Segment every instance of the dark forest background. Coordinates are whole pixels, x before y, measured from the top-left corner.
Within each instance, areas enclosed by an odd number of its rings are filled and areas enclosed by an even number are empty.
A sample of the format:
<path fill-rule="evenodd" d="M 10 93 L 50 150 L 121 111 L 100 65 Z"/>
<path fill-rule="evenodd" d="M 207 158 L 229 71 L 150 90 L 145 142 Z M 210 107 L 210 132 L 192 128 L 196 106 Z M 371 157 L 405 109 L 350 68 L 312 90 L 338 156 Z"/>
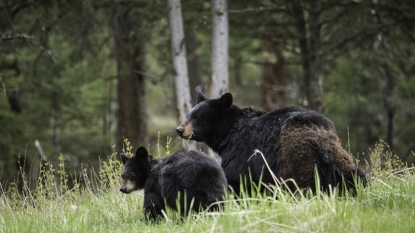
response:
<path fill-rule="evenodd" d="M 0 179 L 5 183 L 10 182 L 19 170 L 18 160 L 26 173 L 37 174 L 40 159 L 57 165 L 59 154 L 65 157 L 65 168 L 74 173 L 85 167 L 97 167 L 100 159 L 104 159 L 114 151 L 121 152 L 123 137 L 128 138 L 134 147 L 145 145 L 154 150 L 158 142 L 164 147 L 168 135 L 173 137 L 173 146 L 181 145 L 175 134 L 177 121 L 166 2 L 153 0 L 117 1 L 69 0 L 2 0 L 0 5 Z M 381 140 L 389 146 L 389 150 L 411 165 L 415 160 L 415 33 L 415 5 L 412 0 L 309 0 L 266 0 L 260 1 L 228 0 L 229 26 L 229 90 L 233 93 L 236 104 L 242 107 L 252 105 L 268 111 L 287 106 L 299 106 L 320 111 L 333 120 L 343 145 L 353 156 L 369 160 L 367 151 Z M 183 0 L 182 5 L 190 83 L 193 99 L 197 90 L 208 92 L 211 28 L 211 1 L 197 0 Z"/>

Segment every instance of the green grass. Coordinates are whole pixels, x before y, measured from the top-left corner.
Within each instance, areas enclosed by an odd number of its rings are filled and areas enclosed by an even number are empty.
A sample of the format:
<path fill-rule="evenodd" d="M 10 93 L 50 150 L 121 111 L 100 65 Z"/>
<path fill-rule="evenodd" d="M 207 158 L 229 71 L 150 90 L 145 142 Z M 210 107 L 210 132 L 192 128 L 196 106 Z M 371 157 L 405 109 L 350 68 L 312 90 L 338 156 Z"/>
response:
<path fill-rule="evenodd" d="M 305 197 L 299 195 L 295 196 L 276 188 L 276 198 L 260 195 L 250 198 L 235 199 L 231 194 L 226 198 L 224 212 L 205 212 L 194 214 L 183 220 L 179 220 L 178 214 L 168 210 L 164 219 L 157 224 L 146 223 L 141 220 L 143 216 L 142 204 L 143 200 L 143 191 L 126 195 L 118 191 L 119 177 L 122 166 L 113 156 L 107 161 L 103 161 L 100 172 L 84 171 L 85 187 L 75 183 L 73 188 L 68 188 L 66 175 L 60 166 L 56 172 L 51 168 L 47 169 L 44 174 L 49 179 L 43 180 L 44 185 L 33 191 L 26 190 L 24 195 L 11 185 L 6 190 L 0 189 L 0 232 L 415 232 L 415 168 L 402 168 L 400 173 L 390 172 L 388 176 L 384 174 L 378 178 L 372 178 L 368 188 L 358 190 L 356 198 L 348 196 L 341 198 L 336 195 L 319 194 Z"/>
<path fill-rule="evenodd" d="M 342 199 L 335 196 L 322 195 L 309 198 L 293 197 L 288 194 L 284 194 L 277 200 L 265 197 L 240 199 L 239 203 L 230 197 L 226 202 L 226 208 L 224 212 L 212 212 L 196 214 L 183 221 L 178 221 L 175 213 L 168 212 L 166 219 L 158 224 L 147 224 L 140 220 L 142 216 L 142 206 L 143 192 L 138 192 L 128 195 L 122 194 L 115 188 L 102 192 L 95 193 L 87 192 L 70 196 L 63 196 L 35 208 L 25 205 L 23 201 L 15 203 L 2 194 L 0 201 L 0 232 L 7 232 L 270 232 L 411 232 L 415 231 L 414 213 L 415 199 L 415 175 L 412 171 L 402 175 L 389 177 L 385 180 L 374 180 L 367 189 L 359 192 L 357 197 L 347 197 Z"/>

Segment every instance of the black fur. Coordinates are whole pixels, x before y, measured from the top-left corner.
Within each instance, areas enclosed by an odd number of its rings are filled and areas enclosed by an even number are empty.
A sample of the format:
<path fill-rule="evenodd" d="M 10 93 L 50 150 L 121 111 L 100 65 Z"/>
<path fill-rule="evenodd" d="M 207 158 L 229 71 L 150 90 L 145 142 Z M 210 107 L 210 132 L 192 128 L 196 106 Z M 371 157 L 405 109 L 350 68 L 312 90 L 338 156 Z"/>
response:
<path fill-rule="evenodd" d="M 130 193 L 135 190 L 144 189 L 144 208 L 146 218 L 153 220 L 157 219 L 165 208 L 165 204 L 176 211 L 179 207 L 182 214 L 187 214 L 191 205 L 192 199 L 194 199 L 192 210 L 199 212 L 200 208 L 205 209 L 214 202 L 223 200 L 227 184 L 224 172 L 214 159 L 204 154 L 194 151 L 185 151 L 177 152 L 169 156 L 162 159 L 155 159 L 149 156 L 145 148 L 141 147 L 137 149 L 136 156 L 130 158 L 124 154 L 121 154 L 121 159 L 124 164 L 124 169 L 122 175 L 123 183 L 120 190 L 125 193 Z M 177 206 L 177 200 L 181 206 Z M 183 198 L 186 194 L 186 199 Z"/>
<path fill-rule="evenodd" d="M 184 132 L 180 136 L 187 139 L 204 142 L 222 157 L 222 167 L 225 172 L 228 183 L 235 191 L 239 193 L 240 176 L 247 176 L 250 169 L 253 182 L 259 182 L 262 173 L 262 181 L 268 184 L 275 184 L 270 172 L 265 168 L 263 158 L 257 155 L 248 160 L 254 153 L 255 148 L 263 153 L 273 173 L 281 180 L 294 179 L 300 188 L 309 188 L 315 191 L 314 170 L 317 166 L 321 189 L 327 190 L 329 186 L 335 187 L 340 185 L 344 179 L 346 188 L 351 191 L 355 190 L 352 173 L 361 178 L 362 183 L 366 186 L 366 178 L 363 172 L 357 169 L 351 157 L 341 147 L 333 123 L 326 117 L 314 111 L 294 107 L 286 108 L 267 113 L 250 107 L 242 109 L 232 104 L 232 96 L 229 92 L 216 99 L 208 99 L 199 93 L 199 102 L 189 113 L 185 122 L 180 125 L 177 131 Z M 292 183 L 287 185 L 294 191 L 295 187 Z M 193 132 L 188 132 L 184 129 L 191 129 Z"/>

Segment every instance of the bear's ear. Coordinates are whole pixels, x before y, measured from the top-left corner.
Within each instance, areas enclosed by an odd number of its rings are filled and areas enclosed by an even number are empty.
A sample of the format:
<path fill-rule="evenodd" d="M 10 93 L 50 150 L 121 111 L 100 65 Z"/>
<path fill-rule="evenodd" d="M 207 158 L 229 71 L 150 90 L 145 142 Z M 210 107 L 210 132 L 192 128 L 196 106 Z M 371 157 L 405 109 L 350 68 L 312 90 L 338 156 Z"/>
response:
<path fill-rule="evenodd" d="M 132 159 L 130 157 L 123 153 L 120 154 L 120 155 L 122 163 L 125 165 L 126 162 L 130 159 Z"/>
<path fill-rule="evenodd" d="M 136 157 L 141 159 L 145 159 L 146 160 L 148 156 L 148 152 L 147 151 L 144 147 L 140 146 L 136 151 Z"/>
<path fill-rule="evenodd" d="M 209 99 L 200 92 L 199 91 L 197 96 L 198 100 L 198 103 L 200 103 L 207 100 Z"/>
<path fill-rule="evenodd" d="M 233 102 L 233 98 L 231 93 L 227 93 L 223 94 L 219 99 L 219 102 L 222 107 L 227 108 L 231 107 L 231 106 Z"/>

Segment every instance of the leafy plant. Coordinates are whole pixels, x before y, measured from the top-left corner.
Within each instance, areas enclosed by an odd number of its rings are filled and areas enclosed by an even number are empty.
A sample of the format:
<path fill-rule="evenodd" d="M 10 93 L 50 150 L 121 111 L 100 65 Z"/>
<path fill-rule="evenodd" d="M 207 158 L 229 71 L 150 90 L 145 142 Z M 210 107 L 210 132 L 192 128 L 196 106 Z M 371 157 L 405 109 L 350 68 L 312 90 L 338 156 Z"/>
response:
<path fill-rule="evenodd" d="M 101 183 L 104 187 L 104 189 L 114 190 L 118 187 L 120 183 L 119 184 L 120 178 L 119 180 L 120 175 L 122 172 L 123 167 L 121 163 L 117 158 L 117 152 L 114 151 L 108 158 L 107 160 L 102 162 L 100 168 L 99 174 L 99 178 Z M 125 138 L 124 142 L 126 146 L 125 149 L 122 149 L 123 153 L 128 154 L 126 155 L 132 156 L 132 151 L 131 153 L 132 146 L 130 146 L 130 142 L 126 139 Z"/>
<path fill-rule="evenodd" d="M 382 140 L 376 143 L 374 148 L 369 151 L 371 164 L 369 175 L 375 178 L 386 178 L 391 175 L 408 169 L 407 165 L 395 154 L 391 151 L 389 146 Z"/>

